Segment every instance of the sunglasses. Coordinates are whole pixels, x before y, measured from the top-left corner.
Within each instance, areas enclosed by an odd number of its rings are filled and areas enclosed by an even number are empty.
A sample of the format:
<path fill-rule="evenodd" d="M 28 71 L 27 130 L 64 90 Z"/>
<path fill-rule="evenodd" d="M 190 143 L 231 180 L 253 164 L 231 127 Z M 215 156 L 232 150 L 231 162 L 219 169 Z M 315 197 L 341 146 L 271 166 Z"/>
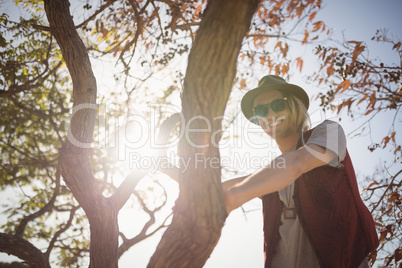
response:
<path fill-rule="evenodd" d="M 271 110 L 274 112 L 279 112 L 283 111 L 286 107 L 286 103 L 287 99 L 285 96 L 284 98 L 278 99 L 273 100 L 271 103 L 264 104 L 253 107 L 254 116 L 257 117 L 265 117 L 268 115 L 269 111 L 269 107 L 271 107 Z"/>

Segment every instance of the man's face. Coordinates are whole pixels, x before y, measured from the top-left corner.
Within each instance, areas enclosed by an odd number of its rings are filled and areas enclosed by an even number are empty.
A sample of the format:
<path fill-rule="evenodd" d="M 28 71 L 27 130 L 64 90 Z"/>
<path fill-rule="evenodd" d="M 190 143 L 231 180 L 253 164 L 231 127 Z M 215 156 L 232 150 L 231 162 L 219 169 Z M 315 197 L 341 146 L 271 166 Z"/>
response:
<path fill-rule="evenodd" d="M 291 134 L 292 130 L 289 125 L 288 121 L 289 117 L 289 110 L 287 100 L 285 100 L 281 92 L 274 90 L 266 92 L 260 94 L 255 98 L 253 107 L 255 108 L 255 112 L 258 116 L 257 110 L 260 108 L 266 109 L 267 113 L 265 117 L 259 117 L 258 120 L 260 125 L 265 132 L 272 138 L 276 140 L 277 139 L 283 138 Z M 260 105 L 268 105 L 264 107 L 264 106 L 256 107 Z"/>

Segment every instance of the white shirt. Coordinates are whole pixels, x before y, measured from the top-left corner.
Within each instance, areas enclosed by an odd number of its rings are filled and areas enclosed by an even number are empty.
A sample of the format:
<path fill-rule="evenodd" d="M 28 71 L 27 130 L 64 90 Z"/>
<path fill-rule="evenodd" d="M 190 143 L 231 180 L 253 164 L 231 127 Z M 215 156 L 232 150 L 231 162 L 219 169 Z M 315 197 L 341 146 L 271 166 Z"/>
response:
<path fill-rule="evenodd" d="M 303 268 L 307 267 L 310 268 L 320 267 L 317 258 L 305 233 L 301 226 L 297 213 L 295 219 L 287 219 L 286 220 L 282 212 L 281 219 L 281 224 L 279 230 L 280 238 L 276 249 L 276 253 L 273 258 L 272 263 L 272 267 L 285 267 L 294 268 L 298 267 Z M 315 144 L 328 149 L 336 153 L 337 157 L 327 165 L 341 168 L 344 166 L 339 162 L 343 161 L 346 155 L 346 138 L 342 128 L 338 123 L 328 120 L 326 120 L 312 130 L 312 132 L 305 146 L 309 144 Z M 294 190 L 294 182 L 284 188 L 278 191 L 281 202 L 285 208 L 294 208 L 295 206 L 293 198 Z"/>

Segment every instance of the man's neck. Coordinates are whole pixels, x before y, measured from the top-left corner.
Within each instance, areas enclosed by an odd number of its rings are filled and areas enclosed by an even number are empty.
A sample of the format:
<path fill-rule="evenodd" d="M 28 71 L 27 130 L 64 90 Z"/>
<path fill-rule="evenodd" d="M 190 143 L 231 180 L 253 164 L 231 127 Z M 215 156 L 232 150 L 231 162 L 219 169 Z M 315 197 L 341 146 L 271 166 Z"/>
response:
<path fill-rule="evenodd" d="M 295 149 L 300 138 L 300 134 L 296 132 L 287 136 L 276 140 L 278 146 L 281 152 L 284 153 L 289 152 Z"/>

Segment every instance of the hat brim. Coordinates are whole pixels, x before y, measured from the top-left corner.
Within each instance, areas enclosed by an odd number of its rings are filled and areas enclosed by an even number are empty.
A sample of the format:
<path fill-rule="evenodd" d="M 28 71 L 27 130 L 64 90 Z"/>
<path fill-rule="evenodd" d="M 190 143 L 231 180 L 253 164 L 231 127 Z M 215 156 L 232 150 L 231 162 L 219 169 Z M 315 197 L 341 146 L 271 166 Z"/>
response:
<path fill-rule="evenodd" d="M 243 97 L 241 101 L 241 109 L 245 117 L 251 122 L 258 125 L 258 122 L 255 120 L 253 120 L 254 115 L 253 110 L 254 101 L 257 96 L 262 93 L 270 91 L 275 90 L 282 92 L 286 94 L 291 94 L 300 99 L 306 108 L 307 111 L 309 104 L 309 98 L 306 92 L 300 87 L 296 85 L 292 84 L 279 84 L 273 85 L 268 86 L 262 85 L 258 87 L 247 92 Z"/>

